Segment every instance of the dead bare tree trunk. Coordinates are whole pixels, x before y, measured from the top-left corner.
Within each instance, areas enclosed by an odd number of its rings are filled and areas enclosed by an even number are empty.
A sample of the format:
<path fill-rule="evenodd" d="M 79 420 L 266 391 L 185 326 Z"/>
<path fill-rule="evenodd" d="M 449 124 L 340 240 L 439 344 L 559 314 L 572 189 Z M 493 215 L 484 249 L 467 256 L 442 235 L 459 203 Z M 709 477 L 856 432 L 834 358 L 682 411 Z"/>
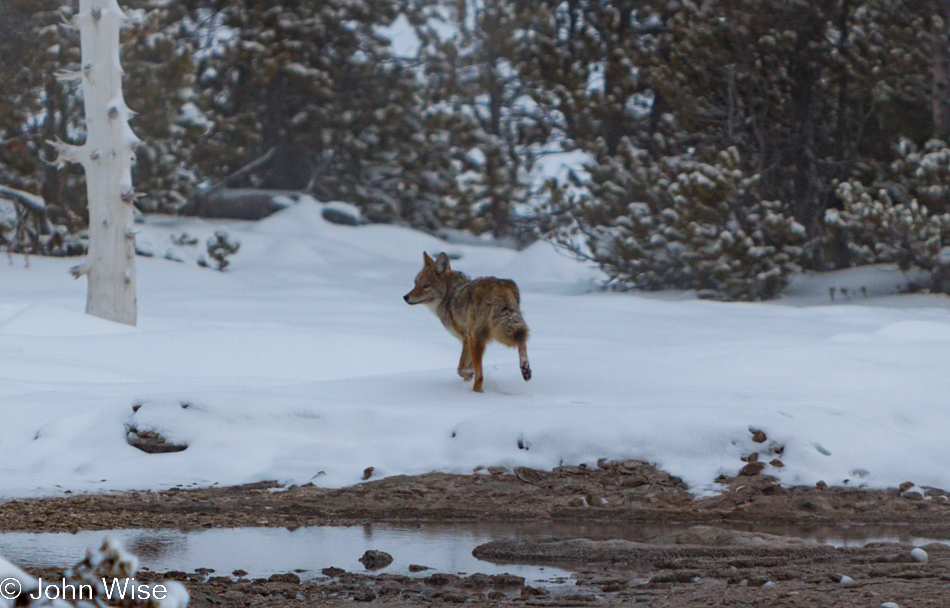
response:
<path fill-rule="evenodd" d="M 130 114 L 122 94 L 122 70 L 120 61 L 119 30 L 125 18 L 116 0 L 79 0 L 80 9 L 76 22 L 80 31 L 82 63 L 81 74 L 76 76 L 82 80 L 87 138 L 83 146 L 70 146 L 60 142 L 53 142 L 59 153 L 58 162 L 79 162 L 83 167 L 87 181 L 89 220 L 89 248 L 87 262 L 73 269 L 74 276 L 88 276 L 88 287 L 86 313 L 102 318 L 131 325 L 136 325 L 137 311 L 134 251 L 133 210 L 134 195 L 131 174 L 134 147 L 139 141 L 128 125 Z"/>

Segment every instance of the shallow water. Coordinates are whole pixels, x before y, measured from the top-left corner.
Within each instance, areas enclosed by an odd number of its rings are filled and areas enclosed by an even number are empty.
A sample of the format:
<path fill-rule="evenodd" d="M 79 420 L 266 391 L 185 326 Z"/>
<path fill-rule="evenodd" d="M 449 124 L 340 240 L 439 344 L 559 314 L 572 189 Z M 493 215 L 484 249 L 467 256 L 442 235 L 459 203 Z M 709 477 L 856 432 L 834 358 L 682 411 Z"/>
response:
<path fill-rule="evenodd" d="M 570 572 L 558 568 L 515 565 L 497 565 L 474 558 L 471 551 L 478 545 L 498 538 L 482 531 L 447 527 L 442 529 L 371 526 L 359 527 L 327 527 L 295 529 L 260 528 L 213 529 L 189 532 L 165 529 L 137 529 L 67 533 L 0 533 L 0 554 L 28 570 L 36 568 L 65 568 L 80 560 L 89 546 L 98 546 L 106 535 L 120 539 L 129 550 L 138 556 L 141 565 L 155 571 L 178 570 L 188 572 L 201 568 L 213 568 L 214 574 L 227 576 L 237 569 L 246 570 L 248 577 L 265 577 L 274 573 L 295 571 L 304 581 L 320 577 L 322 568 L 333 566 L 352 572 L 367 572 L 358 560 L 366 550 L 375 549 L 391 553 L 394 563 L 378 572 L 409 574 L 408 565 L 417 564 L 433 568 L 418 575 L 423 576 L 434 572 L 499 574 L 505 572 L 525 577 L 528 581 L 540 583 L 570 576 Z"/>
<path fill-rule="evenodd" d="M 540 537 L 643 540 L 682 529 L 688 524 L 603 524 L 527 522 L 498 524 L 468 524 L 384 525 L 341 527 L 314 527 L 291 530 L 279 528 L 251 528 L 213 529 L 188 532 L 166 529 L 137 529 L 67 533 L 0 533 L 0 554 L 27 569 L 52 567 L 65 568 L 80 560 L 88 546 L 97 546 L 106 535 L 117 537 L 140 559 L 141 565 L 155 571 L 213 569 L 215 575 L 229 575 L 236 569 L 246 570 L 249 577 L 261 577 L 280 572 L 296 571 L 305 581 L 320 577 L 322 568 L 333 566 L 352 572 L 366 572 L 358 558 L 368 549 L 387 551 L 395 558 L 393 564 L 379 572 L 407 574 L 410 563 L 427 566 L 433 569 L 419 574 L 423 576 L 433 572 L 498 574 L 506 572 L 524 577 L 532 583 L 560 582 L 570 577 L 570 572 L 559 568 L 507 564 L 498 565 L 472 557 L 472 551 L 477 545 L 497 539 Z M 943 540 L 914 537 L 908 528 L 899 526 L 754 526 L 729 525 L 730 528 L 813 539 L 834 546 L 859 546 L 872 542 L 898 542 L 920 545 Z"/>

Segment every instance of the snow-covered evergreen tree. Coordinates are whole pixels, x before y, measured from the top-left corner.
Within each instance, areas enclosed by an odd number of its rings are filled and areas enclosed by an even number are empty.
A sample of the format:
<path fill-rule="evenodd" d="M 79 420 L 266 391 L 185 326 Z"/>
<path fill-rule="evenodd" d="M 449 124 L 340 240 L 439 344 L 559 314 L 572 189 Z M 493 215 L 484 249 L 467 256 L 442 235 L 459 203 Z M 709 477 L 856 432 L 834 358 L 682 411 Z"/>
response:
<path fill-rule="evenodd" d="M 644 150 L 637 149 L 624 140 L 618 155 L 605 154 L 587 168 L 592 172 L 588 194 L 570 204 L 570 217 L 575 220 L 561 225 L 555 235 L 567 245 L 584 250 L 608 272 L 611 287 L 651 290 L 673 288 L 698 290 L 701 296 L 733 300 L 771 299 L 779 294 L 791 272 L 797 270 L 805 235 L 804 228 L 784 212 L 782 203 L 762 199 L 758 191 L 759 175 L 744 175 L 738 150 L 734 147 L 705 160 L 684 153 L 655 160 Z M 584 237 L 578 244 L 577 233 Z"/>
<path fill-rule="evenodd" d="M 455 32 L 453 36 L 435 40 L 425 49 L 427 96 L 430 102 L 452 127 L 453 142 L 461 153 L 456 158 L 459 174 L 457 195 L 443 209 L 444 221 L 478 233 L 489 232 L 499 237 L 512 235 L 517 230 L 515 223 L 519 209 L 535 200 L 539 186 L 534 175 L 538 159 L 544 152 L 552 130 L 537 101 L 539 91 L 522 70 L 528 60 L 528 25 L 538 16 L 543 4 L 510 2 L 499 0 L 446 0 L 440 4 Z"/>
<path fill-rule="evenodd" d="M 63 22 L 73 14 L 75 7 L 67 0 L 43 0 L 32 3 L 0 3 L 0 56 L 17 57 L 17 61 L 0 61 L 0 80 L 5 84 L 0 91 L 0 185 L 28 191 L 41 196 L 45 200 L 47 218 L 54 224 L 62 224 L 73 232 L 84 225 L 84 190 L 80 170 L 60 170 L 48 163 L 55 159 L 55 153 L 46 146 L 45 141 L 58 138 L 74 144 L 81 131 L 81 97 L 77 83 L 59 81 L 57 74 L 73 65 L 78 70 L 80 57 L 78 45 L 70 43 L 77 33 Z M 47 238 L 43 238 L 36 253 L 51 253 Z"/>
<path fill-rule="evenodd" d="M 345 200 L 358 204 L 371 222 L 399 220 L 434 227 L 435 208 L 452 175 L 440 150 L 450 145 L 443 127 L 427 118 L 415 72 L 390 54 L 388 39 L 379 32 L 400 16 L 401 3 L 394 0 L 333 0 L 318 3 L 241 1 L 222 3 L 214 18 L 231 34 L 221 40 L 221 50 L 199 59 L 196 104 L 210 124 L 210 130 L 193 156 L 196 166 L 213 184 L 237 174 L 228 184 L 303 190 L 323 200 Z"/>
<path fill-rule="evenodd" d="M 824 221 L 830 242 L 844 243 L 849 255 L 848 264 L 896 263 L 904 272 L 912 268 L 928 271 L 950 265 L 941 253 L 950 243 L 950 187 L 946 184 L 950 175 L 950 149 L 942 140 L 930 140 L 920 150 L 909 140 L 902 140 L 896 147 L 897 157 L 870 186 L 856 179 L 847 180 L 837 186 L 835 194 L 838 204 L 826 211 Z M 942 285 L 938 290 L 946 291 Z"/>
<path fill-rule="evenodd" d="M 208 130 L 207 119 L 199 115 L 194 105 L 194 55 L 199 49 L 200 25 L 182 3 L 155 3 L 133 0 L 130 4 L 130 19 L 123 31 L 123 46 L 126 51 L 126 76 L 124 86 L 129 104 L 136 109 L 137 133 L 143 141 L 136 151 L 136 162 L 133 167 L 133 177 L 143 194 L 135 204 L 143 212 L 175 213 L 192 197 L 198 178 L 191 167 L 194 148 Z"/>
<path fill-rule="evenodd" d="M 895 202 L 886 188 L 868 188 L 855 181 L 848 181 L 837 186 L 836 195 L 841 203 L 841 209 L 833 208 L 826 211 L 824 221 L 833 238 L 842 238 L 846 242 L 854 264 L 895 263 L 904 271 L 914 268 L 931 270 L 942 245 L 942 228 L 947 216 L 931 215 L 926 207 L 913 198 L 904 204 Z"/>

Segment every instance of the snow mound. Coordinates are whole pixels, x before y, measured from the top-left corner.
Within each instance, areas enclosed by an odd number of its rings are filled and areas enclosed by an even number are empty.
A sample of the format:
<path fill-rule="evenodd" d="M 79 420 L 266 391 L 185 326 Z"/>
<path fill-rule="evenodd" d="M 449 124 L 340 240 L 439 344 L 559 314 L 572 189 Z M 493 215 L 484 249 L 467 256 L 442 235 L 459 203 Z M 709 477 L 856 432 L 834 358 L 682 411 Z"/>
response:
<path fill-rule="evenodd" d="M 909 479 L 918 485 L 950 488 L 950 421 L 945 414 L 950 377 L 945 370 L 950 311 L 945 297 L 902 294 L 897 269 L 880 267 L 796 278 L 787 297 L 777 303 L 736 305 L 690 299 L 595 292 L 600 272 L 541 242 L 523 251 L 443 240 L 397 226 L 341 226 L 325 221 L 318 202 L 306 199 L 258 223 L 147 216 L 139 238 L 155 247 L 156 257 L 138 259 L 140 325 L 134 329 L 82 315 L 86 285 L 67 276 L 72 260 L 32 258 L 28 269 L 20 262 L 0 268 L 0 412 L 0 496 L 244 483 L 265 480 L 338 486 L 361 482 L 363 469 L 374 466 L 375 476 L 445 471 L 468 473 L 478 466 L 553 468 L 559 464 L 595 463 L 599 459 L 644 459 L 681 478 L 697 493 L 716 492 L 718 475 L 736 475 L 752 451 L 766 464 L 780 453 L 783 466 L 764 469 L 786 483 L 895 486 Z M 516 351 L 492 344 L 485 356 L 485 394 L 477 394 L 455 374 L 461 346 L 424 307 L 409 307 L 402 299 L 422 265 L 422 252 L 451 252 L 453 268 L 477 276 L 496 276 L 517 280 L 531 336 L 528 349 L 535 377 L 522 381 Z M 215 230 L 242 244 L 225 273 L 195 263 Z M 183 451 L 148 455 L 127 443 L 132 428 L 187 446 Z M 763 431 L 768 440 L 756 444 L 749 428 Z M 160 258 L 169 249 L 180 262 Z"/>
<path fill-rule="evenodd" d="M 49 338 L 70 338 L 135 333 L 136 329 L 125 325 L 87 315 L 82 312 L 45 304 L 27 305 L 8 317 L 0 307 L 0 335 L 44 337 Z"/>
<path fill-rule="evenodd" d="M 510 278 L 516 281 L 522 289 L 527 289 L 538 292 L 564 293 L 564 285 L 572 285 L 576 287 L 576 293 L 583 293 L 592 291 L 606 279 L 605 275 L 595 268 L 582 264 L 548 242 L 540 241 L 528 247 L 501 268 L 498 272 L 498 276 Z"/>

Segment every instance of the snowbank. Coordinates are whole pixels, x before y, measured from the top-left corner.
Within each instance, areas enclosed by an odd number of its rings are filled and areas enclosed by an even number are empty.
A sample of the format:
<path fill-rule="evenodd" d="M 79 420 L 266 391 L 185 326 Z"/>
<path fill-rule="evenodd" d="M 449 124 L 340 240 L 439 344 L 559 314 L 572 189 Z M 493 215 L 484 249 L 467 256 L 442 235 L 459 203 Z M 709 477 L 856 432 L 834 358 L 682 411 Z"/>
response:
<path fill-rule="evenodd" d="M 840 285 L 855 283 L 857 296 L 830 301 L 826 277 L 797 281 L 787 304 L 733 304 L 590 292 L 598 273 L 540 242 L 524 251 L 446 243 L 426 235 L 391 226 L 340 227 L 323 221 L 318 204 L 301 203 L 258 223 L 150 217 L 138 239 L 157 256 L 138 259 L 140 324 L 130 329 L 83 315 L 85 285 L 67 276 L 71 260 L 39 259 L 0 266 L 0 464 L 0 496 L 238 483 L 268 480 L 336 486 L 358 483 L 366 466 L 375 468 L 374 476 L 442 471 L 469 472 L 478 465 L 548 467 L 607 458 L 642 458 L 680 476 L 697 492 L 715 491 L 715 477 L 738 472 L 743 454 L 781 444 L 784 469 L 765 468 L 787 483 L 825 482 L 892 486 L 904 481 L 950 488 L 950 418 L 945 413 L 950 378 L 945 369 L 950 340 L 950 309 L 943 297 L 901 295 L 882 286 L 894 271 L 874 268 L 867 277 L 839 275 Z M 529 350 L 535 377 L 528 384 L 521 380 L 515 351 L 493 344 L 487 352 L 485 394 L 475 394 L 455 374 L 460 347 L 429 311 L 401 301 L 421 266 L 422 250 L 436 253 L 445 249 L 461 256 L 452 266 L 469 274 L 513 277 L 521 285 L 524 314 L 533 332 Z M 210 234 L 223 229 L 242 245 L 226 274 L 195 265 Z M 146 454 L 126 444 L 127 428 L 156 431 L 190 447 L 177 453 Z M 754 445 L 749 427 L 765 430 L 770 442 Z M 198 246 L 172 244 L 185 232 L 198 239 Z M 169 250 L 181 263 L 161 258 Z"/>

